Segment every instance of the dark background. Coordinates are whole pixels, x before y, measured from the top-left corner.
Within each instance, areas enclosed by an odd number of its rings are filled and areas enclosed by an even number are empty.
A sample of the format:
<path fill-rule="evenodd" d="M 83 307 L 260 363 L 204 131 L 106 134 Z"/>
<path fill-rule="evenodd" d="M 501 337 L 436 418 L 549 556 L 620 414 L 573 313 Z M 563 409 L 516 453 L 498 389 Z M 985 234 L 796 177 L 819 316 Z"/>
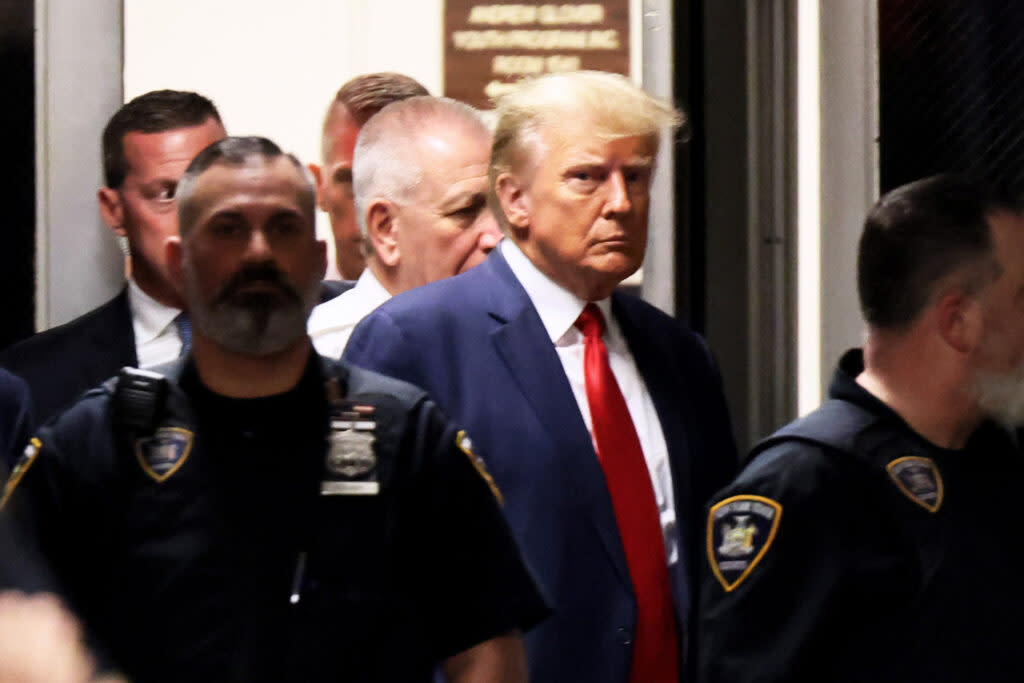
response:
<path fill-rule="evenodd" d="M 673 7 L 675 53 L 674 57 L 673 88 L 676 103 L 685 113 L 686 123 L 677 136 L 685 143 L 676 145 L 675 170 L 675 192 L 677 223 L 676 235 L 675 308 L 671 313 L 700 333 L 705 333 L 706 302 L 705 253 L 706 249 L 705 174 L 700 171 L 704 168 L 706 139 L 704 124 L 704 3 L 698 0 L 675 0 Z"/>
<path fill-rule="evenodd" d="M 882 193 L 899 185 L 938 172 L 963 172 L 1019 190 L 1024 179 L 1024 3 L 1017 0 L 879 0 L 880 96 L 880 177 Z"/>
<path fill-rule="evenodd" d="M 34 3 L 30 0 L 0 0 L 0 139 L 0 151 L 3 161 L 0 177 L 0 310 L 0 348 L 31 333 L 34 327 L 35 201 L 34 47 L 33 38 Z"/>

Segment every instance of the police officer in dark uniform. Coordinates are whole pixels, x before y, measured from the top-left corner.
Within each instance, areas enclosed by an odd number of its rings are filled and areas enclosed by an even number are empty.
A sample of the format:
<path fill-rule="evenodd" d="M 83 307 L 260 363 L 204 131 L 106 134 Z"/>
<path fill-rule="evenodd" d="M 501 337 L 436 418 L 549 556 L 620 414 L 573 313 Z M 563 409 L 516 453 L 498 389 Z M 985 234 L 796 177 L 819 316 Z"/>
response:
<path fill-rule="evenodd" d="M 756 448 L 740 477 L 713 499 L 707 518 L 707 570 L 702 582 L 699 680 L 703 683 L 797 681 L 1024 681 L 1024 660 L 1017 650 L 1016 618 L 1024 608 L 1024 545 L 1015 541 L 1024 460 L 1008 426 L 1024 423 L 1024 219 L 1020 205 L 988 199 L 976 185 L 956 176 L 938 176 L 898 188 L 881 199 L 868 216 L 860 243 L 857 284 L 868 331 L 865 348 L 844 355 L 832 381 L 829 400 L 814 413 L 785 427 Z"/>
<path fill-rule="evenodd" d="M 156 372 L 130 370 L 88 395 L 40 431 L 13 476 L 7 497 L 20 533 L 32 533 L 55 568 L 67 599 L 86 625 L 96 651 L 135 681 L 427 681 L 438 664 L 451 680 L 521 681 L 527 676 L 520 634 L 547 613 L 499 511 L 500 494 L 473 452 L 468 436 L 446 421 L 426 395 L 412 386 L 315 355 L 305 332 L 305 318 L 315 302 L 326 261 L 324 243 L 314 240 L 314 192 L 299 162 L 263 138 L 228 138 L 204 150 L 193 161 L 178 187 L 181 239 L 167 242 L 169 261 L 186 294 L 193 323 L 192 353 Z"/>

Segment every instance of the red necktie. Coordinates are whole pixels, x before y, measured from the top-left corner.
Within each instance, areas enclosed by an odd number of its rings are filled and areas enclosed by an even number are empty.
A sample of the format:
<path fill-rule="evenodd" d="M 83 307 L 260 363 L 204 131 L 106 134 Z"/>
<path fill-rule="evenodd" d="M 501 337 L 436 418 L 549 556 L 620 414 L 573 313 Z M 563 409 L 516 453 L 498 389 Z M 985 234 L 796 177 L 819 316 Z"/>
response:
<path fill-rule="evenodd" d="M 644 455 L 625 401 L 610 367 L 607 350 L 602 338 L 605 327 L 604 316 L 595 304 L 589 302 L 576 322 L 585 339 L 584 369 L 586 390 L 598 455 L 611 497 L 637 602 L 637 627 L 634 639 L 630 683 L 675 683 L 679 681 L 676 627 L 659 512 Z"/>

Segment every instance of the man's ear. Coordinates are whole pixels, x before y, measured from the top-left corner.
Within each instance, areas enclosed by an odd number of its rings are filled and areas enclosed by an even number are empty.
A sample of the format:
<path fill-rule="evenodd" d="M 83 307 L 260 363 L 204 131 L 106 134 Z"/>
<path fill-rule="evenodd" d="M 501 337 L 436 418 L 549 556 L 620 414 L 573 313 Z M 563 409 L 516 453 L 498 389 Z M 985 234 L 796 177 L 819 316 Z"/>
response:
<path fill-rule="evenodd" d="M 941 296 L 933 311 L 939 335 L 951 347 L 961 353 L 968 353 L 977 347 L 981 338 L 983 324 L 981 307 L 977 298 L 969 296 L 959 289 L 951 289 Z"/>
<path fill-rule="evenodd" d="M 495 192 L 507 221 L 513 228 L 526 229 L 530 222 L 530 205 L 529 198 L 519 178 L 508 172 L 499 174 L 495 182 Z"/>
<path fill-rule="evenodd" d="M 184 289 L 183 246 L 180 236 L 174 235 L 166 239 L 164 245 L 165 255 L 168 271 L 172 284 L 184 299 Z"/>
<path fill-rule="evenodd" d="M 322 203 L 323 199 L 323 192 L 321 188 L 322 178 L 322 167 L 318 164 L 310 162 L 307 167 L 314 179 L 317 203 L 318 208 L 325 210 Z"/>
<path fill-rule="evenodd" d="M 101 216 L 110 229 L 116 234 L 121 237 L 127 237 L 126 231 L 124 227 L 124 211 L 119 192 L 115 189 L 107 187 L 103 187 L 98 190 L 98 203 Z"/>
<path fill-rule="evenodd" d="M 377 258 L 383 266 L 392 267 L 398 266 L 401 256 L 398 241 L 399 226 L 397 219 L 397 206 L 388 200 L 383 198 L 376 198 L 369 203 L 366 210 L 367 237 Z"/>

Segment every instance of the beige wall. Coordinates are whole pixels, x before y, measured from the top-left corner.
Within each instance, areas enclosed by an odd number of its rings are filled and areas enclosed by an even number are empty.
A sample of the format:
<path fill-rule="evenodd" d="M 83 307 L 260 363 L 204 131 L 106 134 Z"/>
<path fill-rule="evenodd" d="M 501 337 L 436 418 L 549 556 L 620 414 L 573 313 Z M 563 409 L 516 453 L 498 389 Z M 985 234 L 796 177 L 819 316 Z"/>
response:
<path fill-rule="evenodd" d="M 98 215 L 96 192 L 102 183 L 100 133 L 108 117 L 121 103 L 121 0 L 91 0 L 87 3 L 55 0 L 35 0 L 36 46 L 36 120 L 37 248 L 36 329 L 43 329 L 66 322 L 111 297 L 123 284 L 124 260 L 115 238 Z"/>
<path fill-rule="evenodd" d="M 341 84 L 356 74 L 374 71 L 397 71 L 416 78 L 435 94 L 441 94 L 443 73 L 442 52 L 443 0 L 180 0 L 170 4 L 153 0 L 124 0 L 124 99 L 158 88 L 192 89 L 214 99 L 231 134 L 259 134 L 270 138 L 305 161 L 318 160 L 320 128 L 326 107 Z M 656 15 L 667 0 L 633 0 L 633 35 L 641 35 L 642 8 Z M 640 80 L 641 40 L 634 40 L 635 79 Z M 331 239 L 326 217 L 321 213 L 317 230 L 326 239 Z"/>
<path fill-rule="evenodd" d="M 265 135 L 306 162 L 318 160 L 320 129 L 324 112 L 340 84 L 354 75 L 370 71 L 399 71 L 418 79 L 433 93 L 440 93 L 442 77 L 441 44 L 442 0 L 306 0 L 180 0 L 170 4 L 153 0 L 124 0 L 124 99 L 158 88 L 191 89 L 213 98 L 230 133 Z M 325 239 L 331 237 L 326 218 L 321 214 L 318 230 Z"/>

